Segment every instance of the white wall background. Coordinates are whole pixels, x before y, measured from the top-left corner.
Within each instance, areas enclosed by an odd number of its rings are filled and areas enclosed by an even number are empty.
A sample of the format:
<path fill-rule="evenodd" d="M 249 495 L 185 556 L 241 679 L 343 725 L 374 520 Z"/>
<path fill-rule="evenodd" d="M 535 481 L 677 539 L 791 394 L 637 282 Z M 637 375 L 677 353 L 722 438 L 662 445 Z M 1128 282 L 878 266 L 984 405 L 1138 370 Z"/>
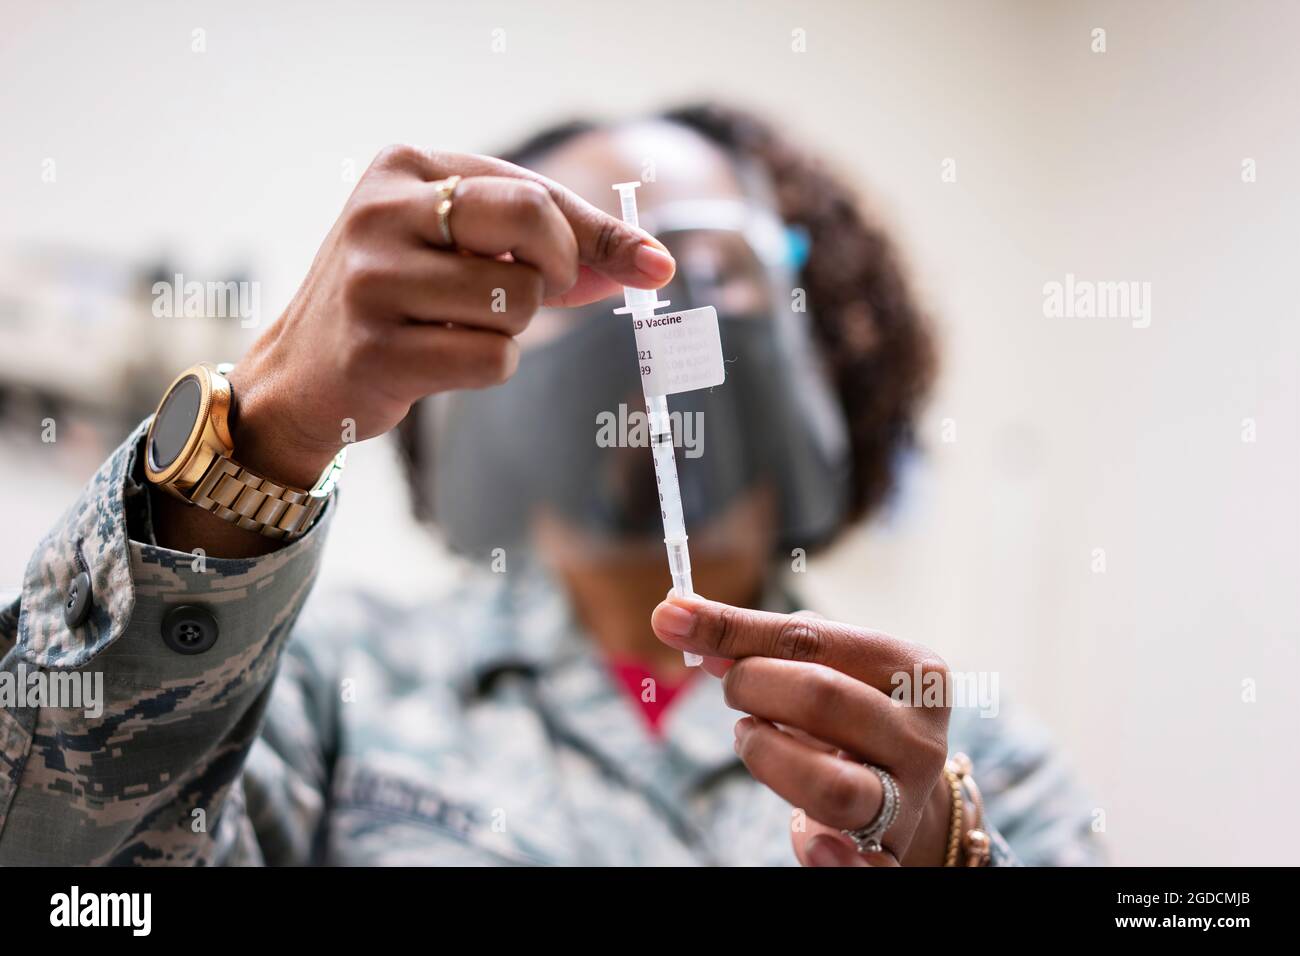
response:
<path fill-rule="evenodd" d="M 280 3 L 33 4 L 2 0 L 0 13 L 0 242 L 48 241 L 143 258 L 169 248 L 195 270 L 253 262 L 269 315 L 286 303 L 351 187 L 340 174 L 393 140 L 484 152 L 547 120 L 590 111 L 609 116 L 711 94 L 763 108 L 850 174 L 897 230 L 922 291 L 943 322 L 946 371 L 924 433 L 930 453 L 896 519 L 875 526 L 808 572 L 808 589 L 825 613 L 891 630 L 941 649 L 957 667 L 999 670 L 1003 690 L 1034 708 L 1073 756 L 1103 807 L 1115 860 L 1130 863 L 1294 863 L 1297 846 L 1287 798 L 1300 786 L 1294 744 L 1300 601 L 1300 408 L 1295 290 L 1300 152 L 1295 110 L 1299 8 L 1279 3 L 697 3 Z M 389 451 L 374 443 L 355 454 L 323 586 L 355 581 L 392 589 L 430 587 L 446 567 L 407 526 Z M 0 442 L 0 585 L 19 581 L 26 554 L 95 464 L 68 461 L 52 476 L 47 461 Z M 1044 318 L 1042 285 L 1065 276 L 1152 283 L 1152 324 Z M 1107 29 L 1107 52 L 1090 52 L 1092 28 Z M 957 183 L 940 182 L 940 162 L 956 159 Z M 1258 182 L 1241 182 L 1242 159 L 1257 160 Z M 807 30 L 807 53 L 791 52 L 792 29 Z M 57 184 L 40 181 L 45 158 L 58 161 Z M 1242 680 L 1258 682 L 1258 703 L 1242 703 Z M 359 512 L 391 491 L 380 520 Z M 207 53 L 191 52 L 193 29 L 206 30 Z M 1105 548 L 1106 573 L 1092 572 L 1093 548 Z M 492 30 L 505 30 L 506 52 L 491 52 Z M 941 442 L 942 420 L 955 422 L 957 441 Z M 1245 418 L 1256 422 L 1257 441 L 1241 441 Z"/>

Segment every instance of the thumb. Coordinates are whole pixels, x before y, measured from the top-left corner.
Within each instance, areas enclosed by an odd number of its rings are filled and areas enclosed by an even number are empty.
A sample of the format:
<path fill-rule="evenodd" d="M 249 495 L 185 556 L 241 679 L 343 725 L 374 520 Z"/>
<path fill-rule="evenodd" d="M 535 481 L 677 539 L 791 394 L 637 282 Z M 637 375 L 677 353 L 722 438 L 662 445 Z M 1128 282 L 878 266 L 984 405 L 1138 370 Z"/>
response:
<path fill-rule="evenodd" d="M 849 838 L 837 830 L 809 818 L 804 829 L 792 829 L 792 843 L 796 857 L 801 865 L 807 867 L 844 867 L 899 866 L 898 862 L 888 853 L 860 854 Z"/>
<path fill-rule="evenodd" d="M 803 867 L 861 867 L 869 864 L 860 856 L 846 837 L 824 825 L 809 819 L 805 830 L 792 829 L 792 844 L 797 859 Z"/>

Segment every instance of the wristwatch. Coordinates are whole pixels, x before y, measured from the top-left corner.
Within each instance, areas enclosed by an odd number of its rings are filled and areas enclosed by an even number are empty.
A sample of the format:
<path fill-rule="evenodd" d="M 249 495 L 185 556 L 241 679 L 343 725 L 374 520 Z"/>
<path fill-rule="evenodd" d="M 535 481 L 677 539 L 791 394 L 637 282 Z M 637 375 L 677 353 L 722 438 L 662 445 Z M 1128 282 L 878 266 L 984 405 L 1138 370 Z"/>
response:
<path fill-rule="evenodd" d="M 239 465 L 233 458 L 234 446 L 230 428 L 237 409 L 230 383 L 226 376 L 234 366 L 200 363 L 179 374 L 166 391 L 154 415 L 146 439 L 145 469 L 148 480 L 168 493 L 236 525 L 276 539 L 295 539 L 307 530 L 332 493 L 346 458 L 341 450 L 310 491 L 276 483 Z"/>

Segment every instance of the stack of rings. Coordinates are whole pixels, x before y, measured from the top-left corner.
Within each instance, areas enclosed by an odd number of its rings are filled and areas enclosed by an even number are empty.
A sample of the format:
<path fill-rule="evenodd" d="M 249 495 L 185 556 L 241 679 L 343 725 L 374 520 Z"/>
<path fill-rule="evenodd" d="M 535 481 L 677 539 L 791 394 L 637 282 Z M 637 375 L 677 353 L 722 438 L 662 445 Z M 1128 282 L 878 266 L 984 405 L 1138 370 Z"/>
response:
<path fill-rule="evenodd" d="M 899 789 L 891 774 L 882 768 L 868 763 L 862 764 L 877 776 L 880 781 L 882 789 L 882 805 L 874 819 L 864 826 L 856 829 L 845 829 L 841 831 L 853 840 L 859 853 L 880 853 L 883 849 L 882 838 L 897 818 L 900 808 Z"/>

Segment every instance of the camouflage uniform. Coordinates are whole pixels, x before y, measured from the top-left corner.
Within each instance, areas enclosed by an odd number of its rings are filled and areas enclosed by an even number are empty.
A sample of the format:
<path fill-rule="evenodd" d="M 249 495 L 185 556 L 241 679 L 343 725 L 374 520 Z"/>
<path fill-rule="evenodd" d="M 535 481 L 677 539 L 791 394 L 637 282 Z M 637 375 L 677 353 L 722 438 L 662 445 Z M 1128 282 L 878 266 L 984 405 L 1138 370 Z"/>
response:
<path fill-rule="evenodd" d="M 107 700 L 98 719 L 71 708 L 9 706 L 0 711 L 0 862 L 13 864 L 98 863 L 263 864 L 791 864 L 791 808 L 749 776 L 732 751 L 734 713 L 723 705 L 717 681 L 697 678 L 680 693 L 657 740 L 573 621 L 561 591 L 533 574 L 479 575 L 447 598 L 406 608 L 355 596 L 313 599 L 300 619 L 328 530 L 329 511 L 306 537 L 268 556 L 245 560 L 208 559 L 205 574 L 192 569 L 193 556 L 154 546 L 140 466 L 143 425 L 109 459 L 29 562 L 21 596 L 0 611 L 2 668 L 101 669 Z M 971 709 L 954 710 L 950 744 L 971 754 L 997 831 L 997 863 L 1079 864 L 1099 861 L 1088 808 L 1040 733 L 1010 723 L 1004 716 L 984 721 Z M 219 622 L 217 643 L 202 654 L 180 655 L 159 639 L 164 614 L 177 604 L 203 604 Z M 69 629 L 63 615 L 67 585 L 83 566 L 93 579 L 93 609 L 84 624 Z"/>

